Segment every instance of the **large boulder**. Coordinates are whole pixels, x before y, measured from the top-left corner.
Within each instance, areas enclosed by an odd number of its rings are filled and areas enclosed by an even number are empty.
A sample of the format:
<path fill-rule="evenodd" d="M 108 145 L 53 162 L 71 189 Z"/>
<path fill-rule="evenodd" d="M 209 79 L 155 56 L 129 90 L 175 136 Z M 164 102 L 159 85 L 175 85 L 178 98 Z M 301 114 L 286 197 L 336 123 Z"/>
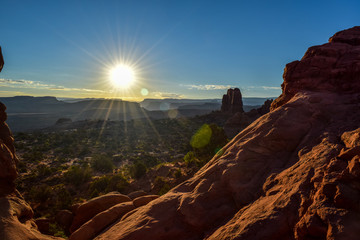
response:
<path fill-rule="evenodd" d="M 136 208 L 143 206 L 156 199 L 160 196 L 158 195 L 147 195 L 145 196 L 141 196 L 133 200 L 133 203 Z"/>
<path fill-rule="evenodd" d="M 301 61 L 287 65 L 284 75 L 283 93 L 272 105 L 272 110 L 254 122 L 240 133 L 192 178 L 174 188 L 164 195 L 139 208 L 130 215 L 115 223 L 94 239 L 125 239 L 129 240 L 142 239 L 189 239 L 253 239 L 295 239 L 299 240 L 312 239 L 357 239 L 360 234 L 359 180 L 360 176 L 360 158 L 358 149 L 360 120 L 359 108 L 360 90 L 360 51 L 359 46 L 360 28 L 356 27 L 334 35 L 328 44 L 310 48 Z"/>
<path fill-rule="evenodd" d="M 128 196 L 118 193 L 108 193 L 110 194 L 103 195 L 92 199 L 84 203 L 77 208 L 75 214 L 70 230 L 71 233 L 75 231 L 83 224 L 88 221 L 97 214 L 108 209 L 109 208 L 117 204 L 125 202 L 130 202 L 131 200 Z"/>
<path fill-rule="evenodd" d="M 91 240 L 99 233 L 108 226 L 113 223 L 132 210 L 136 208 L 135 207 L 132 202 L 125 202 L 116 205 L 104 211 L 97 214 L 90 220 L 85 223 L 81 227 L 71 234 L 69 240 Z"/>

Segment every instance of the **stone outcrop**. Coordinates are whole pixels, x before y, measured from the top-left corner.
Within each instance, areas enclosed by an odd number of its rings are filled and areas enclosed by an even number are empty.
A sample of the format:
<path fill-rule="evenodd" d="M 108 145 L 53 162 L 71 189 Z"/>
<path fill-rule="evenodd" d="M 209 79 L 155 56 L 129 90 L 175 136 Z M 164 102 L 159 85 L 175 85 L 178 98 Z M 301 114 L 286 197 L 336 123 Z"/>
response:
<path fill-rule="evenodd" d="M 156 199 L 160 196 L 158 195 L 149 195 L 145 196 L 141 196 L 133 200 L 133 203 L 135 207 L 139 207 L 143 206 Z"/>
<path fill-rule="evenodd" d="M 158 195 L 148 195 L 142 191 L 138 191 L 129 194 L 130 196 L 124 195 L 114 192 L 92 199 L 74 208 L 75 217 L 72 223 L 70 231 L 72 232 L 69 239 L 72 240 L 91 240 L 109 226 L 117 222 L 130 216 L 137 211 L 139 207 L 143 206 L 158 198 Z M 131 199 L 130 197 L 138 196 L 137 198 Z"/>
<path fill-rule="evenodd" d="M 141 207 L 112 225 L 94 239 L 101 239 L 174 239 L 206 239 L 210 240 L 233 239 L 275 239 L 279 240 L 295 239 L 299 240 L 312 239 L 358 239 L 360 219 L 360 187 L 359 183 L 360 175 L 360 116 L 359 112 L 360 102 L 360 53 L 360 27 L 336 33 L 327 44 L 310 48 L 301 61 L 294 62 L 287 65 L 284 74 L 283 94 L 272 105 L 272 110 L 254 122 L 240 133 L 192 178 L 174 188 L 164 195 Z"/>
<path fill-rule="evenodd" d="M 301 60 L 292 62 L 286 65 L 283 76 L 284 81 L 282 85 L 282 94 L 276 99 L 272 105 L 272 110 L 286 103 L 297 93 L 304 90 L 319 92 L 329 91 L 330 92 L 336 92 L 340 94 L 359 93 L 360 85 L 360 27 L 353 27 L 353 28 L 339 32 L 329 39 L 329 43 L 318 46 L 314 46 L 309 48 Z"/>
<path fill-rule="evenodd" d="M 130 202 L 126 202 L 118 204 L 106 210 L 101 212 L 89 220 L 73 233 L 72 233 L 69 240 L 88 240 L 92 239 L 104 229 L 109 225 L 119 219 L 127 213 L 136 208 L 131 201 Z"/>
<path fill-rule="evenodd" d="M 128 196 L 118 193 L 111 193 L 95 198 L 94 198 L 82 204 L 78 207 L 74 213 L 75 215 L 70 229 L 70 233 L 76 231 L 79 227 L 92 218 L 97 214 L 104 211 L 117 204 L 131 201 L 131 200 Z"/>
<path fill-rule="evenodd" d="M 227 94 L 223 95 L 222 102 L 221 111 L 224 112 L 235 113 L 240 112 L 244 112 L 243 109 L 242 95 L 239 88 L 234 88 L 236 89 L 228 89 Z"/>
<path fill-rule="evenodd" d="M 6 111 L 5 113 L 6 108 L 5 105 L 0 102 L 0 155 L 1 159 L 0 164 L 0 182 L 3 186 L 0 190 L 0 196 L 5 195 L 11 193 L 15 191 L 15 187 L 14 182 L 17 176 L 17 169 L 16 165 L 18 161 L 15 154 L 15 150 L 13 144 L 14 139 L 13 139 L 12 135 L 8 126 L 5 122 L 7 118 Z"/>
<path fill-rule="evenodd" d="M 5 112 L 6 108 L 5 105 L 0 102 L 0 239 L 7 240 L 16 240 L 39 239 L 47 240 L 48 239 L 61 239 L 41 234 L 38 230 L 33 218 L 33 211 L 29 205 L 15 188 L 14 182 L 17 176 L 17 169 L 16 165 L 18 161 L 15 154 L 15 149 L 13 143 L 14 140 L 10 131 L 6 123 L 5 123 L 7 116 Z"/>

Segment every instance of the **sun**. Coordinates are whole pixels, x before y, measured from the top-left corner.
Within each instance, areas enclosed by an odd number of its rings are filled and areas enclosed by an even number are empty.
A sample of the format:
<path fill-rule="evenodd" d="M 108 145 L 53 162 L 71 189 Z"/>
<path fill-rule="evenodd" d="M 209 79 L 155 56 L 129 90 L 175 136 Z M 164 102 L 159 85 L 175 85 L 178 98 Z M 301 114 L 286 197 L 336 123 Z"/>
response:
<path fill-rule="evenodd" d="M 135 81 L 135 73 L 133 69 L 130 66 L 122 64 L 120 64 L 110 70 L 110 79 L 113 85 L 118 88 L 129 88 Z"/>

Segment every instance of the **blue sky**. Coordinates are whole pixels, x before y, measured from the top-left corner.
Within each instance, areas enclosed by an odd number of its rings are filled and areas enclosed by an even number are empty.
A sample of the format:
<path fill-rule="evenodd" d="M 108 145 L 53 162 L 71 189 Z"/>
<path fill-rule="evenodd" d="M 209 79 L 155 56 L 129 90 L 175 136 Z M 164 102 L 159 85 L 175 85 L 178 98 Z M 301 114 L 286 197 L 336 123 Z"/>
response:
<path fill-rule="evenodd" d="M 0 15 L 0 42 L 5 60 L 5 66 L 0 75 L 0 96 L 26 95 L 68 97 L 114 97 L 129 100 L 139 100 L 146 98 L 178 97 L 183 98 L 220 98 L 228 87 L 239 87 L 245 97 L 277 97 L 281 92 L 282 75 L 285 64 L 301 58 L 308 47 L 325 43 L 336 32 L 360 24 L 360 1 L 240 1 L 135 1 L 110 1 L 78 1 L 36 1 L 1 0 Z M 121 62 L 133 67 L 137 81 L 127 89 L 117 89 L 109 82 L 109 70 Z M 147 89 L 148 95 L 141 95 L 141 89 Z"/>

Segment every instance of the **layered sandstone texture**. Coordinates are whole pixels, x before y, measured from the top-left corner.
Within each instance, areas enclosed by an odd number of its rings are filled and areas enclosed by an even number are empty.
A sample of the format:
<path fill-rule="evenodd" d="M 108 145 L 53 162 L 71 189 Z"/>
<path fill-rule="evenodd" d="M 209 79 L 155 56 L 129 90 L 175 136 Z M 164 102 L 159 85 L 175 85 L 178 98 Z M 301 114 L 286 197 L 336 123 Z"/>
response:
<path fill-rule="evenodd" d="M 5 123 L 7 116 L 5 112 L 6 108 L 5 105 L 0 102 L 0 239 L 7 240 L 16 240 L 39 239 L 47 240 L 48 239 L 60 239 L 41 234 L 37 229 L 37 227 L 33 219 L 33 212 L 30 206 L 25 201 L 21 195 L 15 188 L 14 180 L 17 178 L 17 160 L 13 143 L 14 140 L 10 131 L 6 123 Z"/>
<path fill-rule="evenodd" d="M 96 237 L 95 239 L 125 239 L 129 240 L 146 239 L 166 239 L 179 240 L 206 239 L 210 240 L 229 239 L 275 239 L 279 240 L 292 239 L 359 239 L 360 233 L 360 104 L 360 26 L 334 34 L 327 44 L 309 48 L 302 60 L 288 64 L 285 69 L 282 96 L 273 103 L 271 112 L 258 119 L 240 133 L 217 155 L 192 178 L 179 185 L 166 194 L 139 208 L 129 216 L 123 217 Z"/>
<path fill-rule="evenodd" d="M 73 208 L 73 212 L 74 216 L 71 225 L 70 230 L 71 234 L 68 240 L 91 240 L 109 226 L 120 220 L 128 217 L 132 214 L 136 212 L 138 208 L 145 205 L 159 197 L 158 195 L 148 195 L 144 192 L 138 191 L 129 194 L 128 196 L 116 192 L 112 192 L 92 199 L 78 206 Z"/>

